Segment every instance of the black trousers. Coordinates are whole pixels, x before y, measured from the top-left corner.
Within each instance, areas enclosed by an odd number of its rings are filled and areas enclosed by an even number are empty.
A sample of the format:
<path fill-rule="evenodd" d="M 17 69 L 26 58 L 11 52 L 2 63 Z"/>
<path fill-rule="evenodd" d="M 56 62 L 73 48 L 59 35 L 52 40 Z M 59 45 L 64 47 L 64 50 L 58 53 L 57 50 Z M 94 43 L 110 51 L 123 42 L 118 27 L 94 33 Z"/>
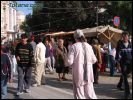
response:
<path fill-rule="evenodd" d="M 31 84 L 31 79 L 32 67 L 18 67 L 18 90 L 19 92 L 23 92 L 23 89 L 29 89 L 29 88 Z"/>
<path fill-rule="evenodd" d="M 116 86 L 121 87 L 124 80 L 125 93 L 126 94 L 130 94 L 130 90 L 128 80 L 128 75 L 132 70 L 132 64 L 130 64 L 132 63 L 128 64 L 124 63 L 126 64 L 122 63 L 120 64 L 121 68 L 121 74 L 122 72 L 118 85 Z"/>
<path fill-rule="evenodd" d="M 98 63 L 94 63 L 96 64 L 93 64 L 93 72 L 94 78 L 94 82 L 98 83 L 98 78 L 99 74 L 98 67 Z"/>

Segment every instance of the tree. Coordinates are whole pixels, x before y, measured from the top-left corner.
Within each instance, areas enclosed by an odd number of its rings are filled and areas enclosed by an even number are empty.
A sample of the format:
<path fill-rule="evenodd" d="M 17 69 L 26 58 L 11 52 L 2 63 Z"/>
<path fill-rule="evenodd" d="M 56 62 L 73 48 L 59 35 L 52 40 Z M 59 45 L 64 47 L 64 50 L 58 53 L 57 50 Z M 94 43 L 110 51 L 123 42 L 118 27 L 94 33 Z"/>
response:
<path fill-rule="evenodd" d="M 119 16 L 120 18 L 120 27 L 119 28 L 123 30 L 128 30 L 126 31 L 132 32 L 132 1 L 110 1 L 106 2 L 109 4 L 106 5 L 107 11 L 111 16 L 107 16 L 110 18 L 108 19 L 113 19 L 114 16 Z"/>
<path fill-rule="evenodd" d="M 98 2 L 98 8 L 105 8 L 106 10 L 102 13 L 98 13 L 98 25 L 109 25 L 113 26 L 113 21 L 114 16 L 119 16 L 121 21 L 120 29 L 127 30 L 131 32 L 132 32 L 132 1 L 35 1 L 36 5 L 43 4 L 43 7 L 35 8 L 33 8 L 33 15 L 27 15 L 26 22 L 30 28 L 31 31 L 35 31 L 44 30 L 39 32 L 48 32 L 67 31 L 71 31 L 80 28 L 80 29 L 88 27 L 96 27 L 96 7 Z"/>
<path fill-rule="evenodd" d="M 21 26 L 20 24 L 20 29 L 24 31 L 25 31 L 26 34 L 29 35 L 29 31 L 30 32 L 28 24 L 27 24 L 25 20 L 24 22 L 22 22 Z"/>
<path fill-rule="evenodd" d="M 35 8 L 33 11 L 33 13 L 32 18 L 27 18 L 27 22 L 29 26 L 30 26 L 32 31 L 39 30 L 45 30 L 54 32 L 55 31 L 67 31 L 74 30 L 78 28 L 84 28 L 88 27 L 95 26 L 95 24 L 91 24 L 96 20 L 93 20 L 96 12 L 95 11 L 95 7 L 94 7 L 95 2 L 81 1 L 44 1 L 36 1 L 36 6 L 39 3 L 43 3 L 43 8 L 38 10 L 38 9 Z M 91 9 L 89 8 L 91 5 Z"/>

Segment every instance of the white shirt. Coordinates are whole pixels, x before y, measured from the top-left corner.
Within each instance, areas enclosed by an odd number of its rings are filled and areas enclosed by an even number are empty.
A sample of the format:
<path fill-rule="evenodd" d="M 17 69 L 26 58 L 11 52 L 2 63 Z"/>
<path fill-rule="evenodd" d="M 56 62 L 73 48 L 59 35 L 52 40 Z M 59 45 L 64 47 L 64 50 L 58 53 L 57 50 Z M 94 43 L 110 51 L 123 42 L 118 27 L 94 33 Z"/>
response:
<path fill-rule="evenodd" d="M 126 49 L 128 46 L 128 42 L 123 44 L 125 45 Z"/>
<path fill-rule="evenodd" d="M 34 57 L 36 63 L 45 63 L 45 57 L 46 49 L 45 45 L 41 42 L 40 43 L 36 45 L 36 47 Z"/>
<path fill-rule="evenodd" d="M 116 49 L 114 48 L 110 50 L 109 55 L 112 55 L 115 59 L 116 53 Z"/>

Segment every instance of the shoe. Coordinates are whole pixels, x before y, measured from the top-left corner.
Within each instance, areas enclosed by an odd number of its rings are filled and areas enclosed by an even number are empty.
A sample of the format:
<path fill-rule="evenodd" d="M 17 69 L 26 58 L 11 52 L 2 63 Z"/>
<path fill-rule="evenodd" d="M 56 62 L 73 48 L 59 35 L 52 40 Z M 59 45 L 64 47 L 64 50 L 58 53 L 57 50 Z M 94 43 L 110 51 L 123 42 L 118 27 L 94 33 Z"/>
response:
<path fill-rule="evenodd" d="M 52 72 L 49 72 L 49 74 L 54 74 L 53 70 Z"/>
<path fill-rule="evenodd" d="M 16 95 L 18 96 L 24 93 L 22 92 L 17 92 Z"/>
<path fill-rule="evenodd" d="M 127 74 L 127 78 L 131 77 L 130 73 L 128 76 Z"/>
<path fill-rule="evenodd" d="M 97 81 L 92 83 L 96 84 L 99 84 Z"/>
<path fill-rule="evenodd" d="M 31 91 L 29 89 L 25 89 L 25 92 L 28 93 Z"/>
<path fill-rule="evenodd" d="M 58 79 L 59 82 L 62 82 L 62 79 Z"/>
<path fill-rule="evenodd" d="M 117 89 L 121 91 L 124 91 L 124 89 L 120 87 L 117 86 Z"/>
<path fill-rule="evenodd" d="M 31 85 L 34 87 L 41 86 L 39 84 L 35 84 Z"/>
<path fill-rule="evenodd" d="M 130 95 L 130 93 L 126 94 L 124 96 L 125 99 L 128 99 Z"/>
<path fill-rule="evenodd" d="M 114 77 L 114 75 L 110 75 L 110 77 Z"/>
<path fill-rule="evenodd" d="M 46 83 L 41 83 L 42 85 L 46 85 Z"/>
<path fill-rule="evenodd" d="M 67 81 L 65 80 L 69 80 L 67 79 L 62 77 L 62 80 Z"/>

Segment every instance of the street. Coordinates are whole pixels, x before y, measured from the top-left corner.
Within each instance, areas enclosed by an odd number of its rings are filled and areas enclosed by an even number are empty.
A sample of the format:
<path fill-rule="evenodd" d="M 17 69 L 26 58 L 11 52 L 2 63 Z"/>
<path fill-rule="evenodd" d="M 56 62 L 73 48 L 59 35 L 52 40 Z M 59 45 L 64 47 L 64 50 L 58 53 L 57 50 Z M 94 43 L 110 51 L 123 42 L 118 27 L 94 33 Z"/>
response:
<path fill-rule="evenodd" d="M 132 1 L 105 1 L 107 0 L 92 1 L 46 1 L 48 2 L 32 0 L 34 1 L 25 1 L 19 0 L 17 1 L 1 1 L 1 67 L 1 76 L 4 80 L 1 80 L 1 86 L 2 90 L 1 97 L 4 94 L 7 94 L 7 99 L 74 99 L 73 90 L 73 81 L 71 72 L 66 75 L 67 81 L 63 75 L 63 82 L 59 81 L 57 72 L 49 73 L 48 68 L 44 68 L 44 64 L 48 66 L 52 72 L 53 69 L 49 67 L 59 68 L 58 72 L 67 70 L 60 67 L 74 66 L 74 72 L 79 74 L 74 76 L 76 81 L 78 83 L 82 84 L 82 81 L 77 81 L 79 79 L 84 80 L 88 74 L 88 82 L 94 77 L 88 72 L 93 72 L 88 69 L 91 63 L 94 63 L 93 70 L 96 76 L 95 83 L 97 83 L 97 74 L 99 74 L 98 84 L 94 84 L 94 89 L 98 99 L 124 99 L 124 92 L 117 89 L 118 82 L 120 83 L 118 88 L 122 90 L 122 88 L 126 90 L 125 98 L 129 96 L 129 99 L 132 99 L 132 73 L 127 77 L 127 73 L 132 70 L 132 5 Z M 36 85 L 41 84 L 40 80 L 40 76 L 44 69 L 47 73 L 45 75 L 45 82 L 42 82 L 43 85 L 36 87 L 32 87 Z M 14 75 L 12 83 L 8 83 L 5 77 L 8 75 L 10 79 L 10 77 L 12 72 L 16 74 Z M 22 77 L 26 73 L 25 77 L 24 77 L 27 82 L 32 82 L 28 86 L 22 87 L 23 83 Z M 119 82 L 121 74 L 120 72 L 114 71 L 114 66 L 118 71 L 120 67 L 123 76 L 121 78 L 121 82 Z M 27 88 L 31 85 L 29 93 L 24 93 L 28 92 L 28 88 L 22 95 L 22 88 Z M 19 91 L 17 90 L 18 86 L 18 75 L 16 71 L 17 69 L 19 72 Z M 106 70 L 107 72 L 101 73 L 97 71 L 98 68 L 102 71 Z M 34 66 L 33 70 L 25 67 Z M 34 74 L 37 74 L 36 80 L 36 84 L 35 81 Z M 130 87 L 131 95 L 128 95 Z M 16 93 L 21 94 L 20 96 L 17 96 Z M 129 85 L 129 89 L 127 81 L 128 79 Z M 123 82 L 122 87 L 121 87 L 122 80 Z M 11 82 L 12 80 L 9 79 L 9 82 Z M 38 67 L 35 71 L 35 67 Z M 30 75 L 32 70 L 32 76 Z M 85 90 L 88 92 L 88 88 Z M 18 69 L 15 67 L 19 66 Z M 79 89 L 80 94 L 82 93 Z M 79 67 L 82 66 L 82 69 Z M 105 66 L 107 67 L 105 70 Z M 93 93 L 89 91 L 91 94 Z"/>
<path fill-rule="evenodd" d="M 67 73 L 66 78 L 70 80 L 60 82 L 57 80 L 58 76 L 57 73 L 53 73 L 55 74 L 46 74 L 46 85 L 44 85 L 37 87 L 32 87 L 31 85 L 30 93 L 25 93 L 19 96 L 15 96 L 15 95 L 17 91 L 17 83 L 16 85 L 17 80 L 15 76 L 13 82 L 14 83 L 9 84 L 8 91 L 8 99 L 73 99 L 73 94 L 72 79 L 72 75 Z M 114 78 L 109 76 L 109 72 L 108 71 L 103 74 L 100 74 L 99 79 L 99 84 L 94 84 L 95 91 L 98 98 L 99 99 L 123 99 L 124 95 L 124 91 L 121 91 L 117 90 L 116 86 L 119 80 L 120 74 L 121 73 L 117 73 Z M 132 98 L 132 78 L 131 76 L 128 78 L 131 92 L 130 99 Z"/>

